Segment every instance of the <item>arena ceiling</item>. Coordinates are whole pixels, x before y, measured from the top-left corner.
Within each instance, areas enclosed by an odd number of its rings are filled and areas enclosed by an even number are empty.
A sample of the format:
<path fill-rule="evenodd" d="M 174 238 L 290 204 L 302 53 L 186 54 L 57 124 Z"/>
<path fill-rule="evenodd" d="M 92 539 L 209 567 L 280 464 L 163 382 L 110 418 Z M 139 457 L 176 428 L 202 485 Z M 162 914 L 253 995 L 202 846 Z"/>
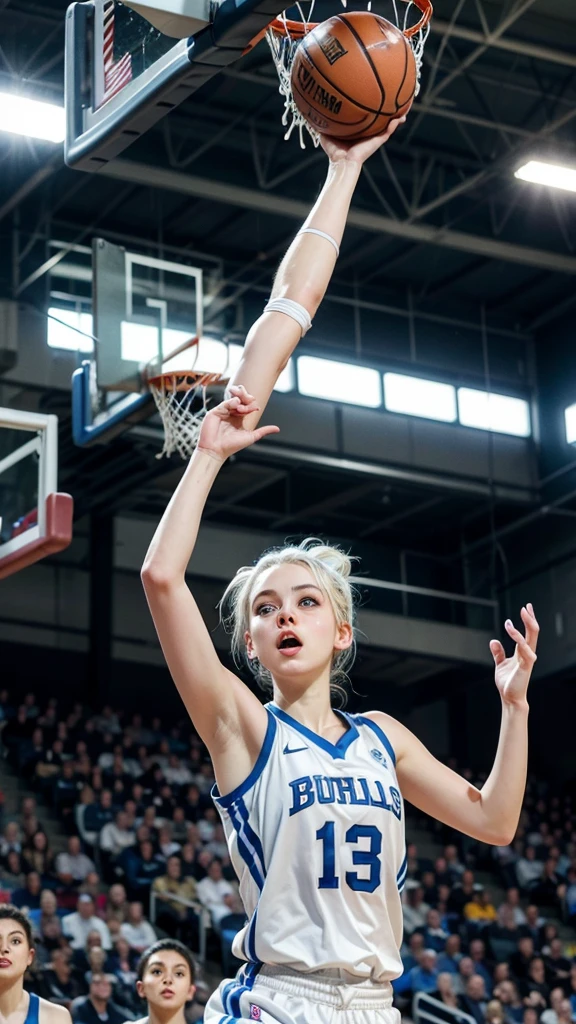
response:
<path fill-rule="evenodd" d="M 343 305 L 408 312 L 442 323 L 484 320 L 501 333 L 502 344 L 527 344 L 576 301 L 575 204 L 572 196 L 517 181 L 513 171 L 529 157 L 574 161 L 576 108 L 576 7 L 568 0 L 439 0 L 425 56 L 423 89 L 407 124 L 366 167 L 356 197 L 330 294 Z M 263 44 L 192 97 L 101 174 L 93 176 L 65 168 L 61 153 L 44 144 L 3 135 L 0 150 L 0 295 L 35 304 L 46 300 L 56 238 L 70 246 L 64 266 L 74 262 L 74 249 L 98 235 L 135 247 L 160 247 L 174 259 L 198 254 L 221 261 L 225 277 L 211 313 L 227 316 L 230 329 L 244 330 L 242 303 L 251 297 L 261 304 L 276 265 L 321 180 L 323 154 L 283 141 L 280 120 L 282 105 L 267 47 Z M 242 457 L 226 469 L 207 506 L 207 518 L 224 526 L 326 534 L 371 546 L 385 545 L 443 559 L 444 578 L 460 587 L 462 542 L 476 545 L 480 560 L 497 549 L 499 531 L 515 530 L 518 521 L 538 522 L 539 495 L 528 506 L 465 486 L 438 487 L 433 479 L 372 477 L 318 463 L 281 462 L 271 453 Z M 158 444 L 143 428 L 116 440 L 110 449 L 75 450 L 70 437 L 69 394 L 50 392 L 33 396 L 24 389 L 16 401 L 59 413 L 62 427 L 61 486 L 74 491 L 79 514 L 126 511 L 158 517 L 182 470 L 155 460 Z M 0 0 L 0 89 L 19 88 L 59 103 L 63 96 L 65 0 Z M 569 527 L 576 512 L 573 499 L 561 509 Z M 486 558 L 486 580 L 494 569 Z"/>

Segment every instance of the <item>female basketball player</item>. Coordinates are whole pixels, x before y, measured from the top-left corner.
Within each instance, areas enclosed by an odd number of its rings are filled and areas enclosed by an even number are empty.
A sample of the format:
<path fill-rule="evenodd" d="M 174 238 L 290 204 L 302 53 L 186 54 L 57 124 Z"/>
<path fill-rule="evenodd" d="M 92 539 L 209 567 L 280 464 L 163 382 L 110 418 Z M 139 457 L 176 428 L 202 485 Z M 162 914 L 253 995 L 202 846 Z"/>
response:
<path fill-rule="evenodd" d="M 177 940 L 163 939 L 156 942 L 144 952 L 138 964 L 138 980 L 136 984 L 139 996 L 147 1001 L 148 1015 L 138 1021 L 138 1024 L 186 1024 L 185 1009 L 186 1003 L 193 999 L 195 993 L 193 960 L 187 948 Z"/>
<path fill-rule="evenodd" d="M 491 643 L 502 706 L 502 726 L 494 767 L 481 792 L 434 758 L 408 729 L 381 711 L 352 716 L 332 710 L 331 691 L 353 659 L 353 599 L 349 583 L 350 561 L 343 552 L 313 542 L 265 554 L 256 565 L 240 570 L 228 589 L 236 650 L 242 647 L 257 678 L 271 686 L 273 701 L 264 707 L 236 675 L 223 667 L 184 578 L 207 497 L 224 460 L 278 428 L 255 426 L 274 384 L 326 289 L 360 165 L 369 153 L 366 142 L 346 149 L 325 141 L 330 161 L 327 186 L 279 268 L 270 306 L 248 335 L 244 359 L 229 390 L 230 397 L 206 416 L 197 449 L 152 541 L 141 575 L 167 663 L 196 728 L 212 755 L 217 783 L 215 792 L 249 921 L 235 939 L 233 952 L 247 962 L 234 979 L 222 983 L 207 1005 L 205 1024 L 231 1024 L 240 1019 L 268 1024 L 397 1024 L 390 982 L 401 974 L 402 911 L 400 897 L 406 874 L 403 798 L 449 825 L 485 843 L 509 844 L 516 830 L 525 784 L 527 752 L 527 687 L 534 662 L 538 627 L 531 605 L 521 610 L 526 637 L 507 620 L 505 629 L 517 647 L 508 660 L 499 640 Z"/>
<path fill-rule="evenodd" d="M 0 906 L 0 1019 L 11 1024 L 70 1024 L 71 1020 L 69 1012 L 63 1007 L 51 1003 L 46 1000 L 24 990 L 23 983 L 26 970 L 33 963 L 35 953 L 32 941 L 32 930 L 28 918 L 16 908 L 10 905 Z"/>

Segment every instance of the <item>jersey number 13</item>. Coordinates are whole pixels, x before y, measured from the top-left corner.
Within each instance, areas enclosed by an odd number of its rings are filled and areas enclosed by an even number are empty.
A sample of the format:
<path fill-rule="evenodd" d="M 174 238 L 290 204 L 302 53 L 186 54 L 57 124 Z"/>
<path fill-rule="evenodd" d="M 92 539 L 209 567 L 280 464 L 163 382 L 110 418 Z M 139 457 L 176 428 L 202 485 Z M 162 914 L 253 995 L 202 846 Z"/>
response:
<path fill-rule="evenodd" d="M 382 849 L 382 833 L 374 826 L 353 825 L 345 834 L 345 843 L 355 845 L 361 838 L 368 838 L 370 843 L 368 850 L 354 850 L 352 854 L 352 862 L 354 866 L 369 866 L 369 877 L 360 877 L 357 872 L 347 871 L 345 875 L 346 884 L 354 891 L 373 892 L 381 883 L 381 865 L 380 856 Z M 318 888 L 335 889 L 340 888 L 340 880 L 336 871 L 335 821 L 327 821 L 316 833 L 316 839 L 322 843 L 323 851 L 323 867 L 322 874 L 318 881 Z"/>

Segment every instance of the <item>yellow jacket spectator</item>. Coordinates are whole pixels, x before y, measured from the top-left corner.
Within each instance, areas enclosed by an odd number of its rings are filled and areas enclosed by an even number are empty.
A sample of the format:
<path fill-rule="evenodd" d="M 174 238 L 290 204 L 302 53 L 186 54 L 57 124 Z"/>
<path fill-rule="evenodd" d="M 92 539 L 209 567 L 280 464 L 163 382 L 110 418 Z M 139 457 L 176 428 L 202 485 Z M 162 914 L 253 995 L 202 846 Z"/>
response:
<path fill-rule="evenodd" d="M 463 912 L 465 919 L 469 921 L 488 924 L 497 921 L 497 912 L 495 907 L 491 901 L 491 895 L 489 891 L 475 886 L 474 895 L 472 901 L 465 904 Z"/>

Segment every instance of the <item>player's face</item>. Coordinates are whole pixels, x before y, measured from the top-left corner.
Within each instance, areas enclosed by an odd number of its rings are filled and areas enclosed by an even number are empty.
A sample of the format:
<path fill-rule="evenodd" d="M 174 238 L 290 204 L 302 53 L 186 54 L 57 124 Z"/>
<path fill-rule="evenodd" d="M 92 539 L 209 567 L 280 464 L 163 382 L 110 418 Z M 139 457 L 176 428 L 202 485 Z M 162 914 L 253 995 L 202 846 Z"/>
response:
<path fill-rule="evenodd" d="M 4 987 L 7 984 L 23 976 L 27 968 L 31 964 L 34 957 L 34 950 L 30 948 L 24 930 L 15 920 L 7 919 L 0 919 L 0 986 Z"/>
<path fill-rule="evenodd" d="M 250 628 L 245 637 L 249 657 L 257 657 L 261 664 L 269 670 L 275 679 L 298 676 L 317 676 L 330 668 L 335 651 L 347 648 L 352 643 L 352 631 L 350 625 L 338 626 L 328 596 L 318 585 L 311 571 L 305 565 L 288 564 L 268 569 L 256 579 L 251 597 L 251 609 Z"/>
<path fill-rule="evenodd" d="M 162 950 L 152 956 L 148 962 L 142 981 L 137 982 L 138 994 L 152 1006 L 158 1009 L 164 1007 L 173 1010 L 181 1008 L 194 997 L 195 987 L 191 982 L 189 966 L 183 959 L 180 953 L 174 950 Z"/>

